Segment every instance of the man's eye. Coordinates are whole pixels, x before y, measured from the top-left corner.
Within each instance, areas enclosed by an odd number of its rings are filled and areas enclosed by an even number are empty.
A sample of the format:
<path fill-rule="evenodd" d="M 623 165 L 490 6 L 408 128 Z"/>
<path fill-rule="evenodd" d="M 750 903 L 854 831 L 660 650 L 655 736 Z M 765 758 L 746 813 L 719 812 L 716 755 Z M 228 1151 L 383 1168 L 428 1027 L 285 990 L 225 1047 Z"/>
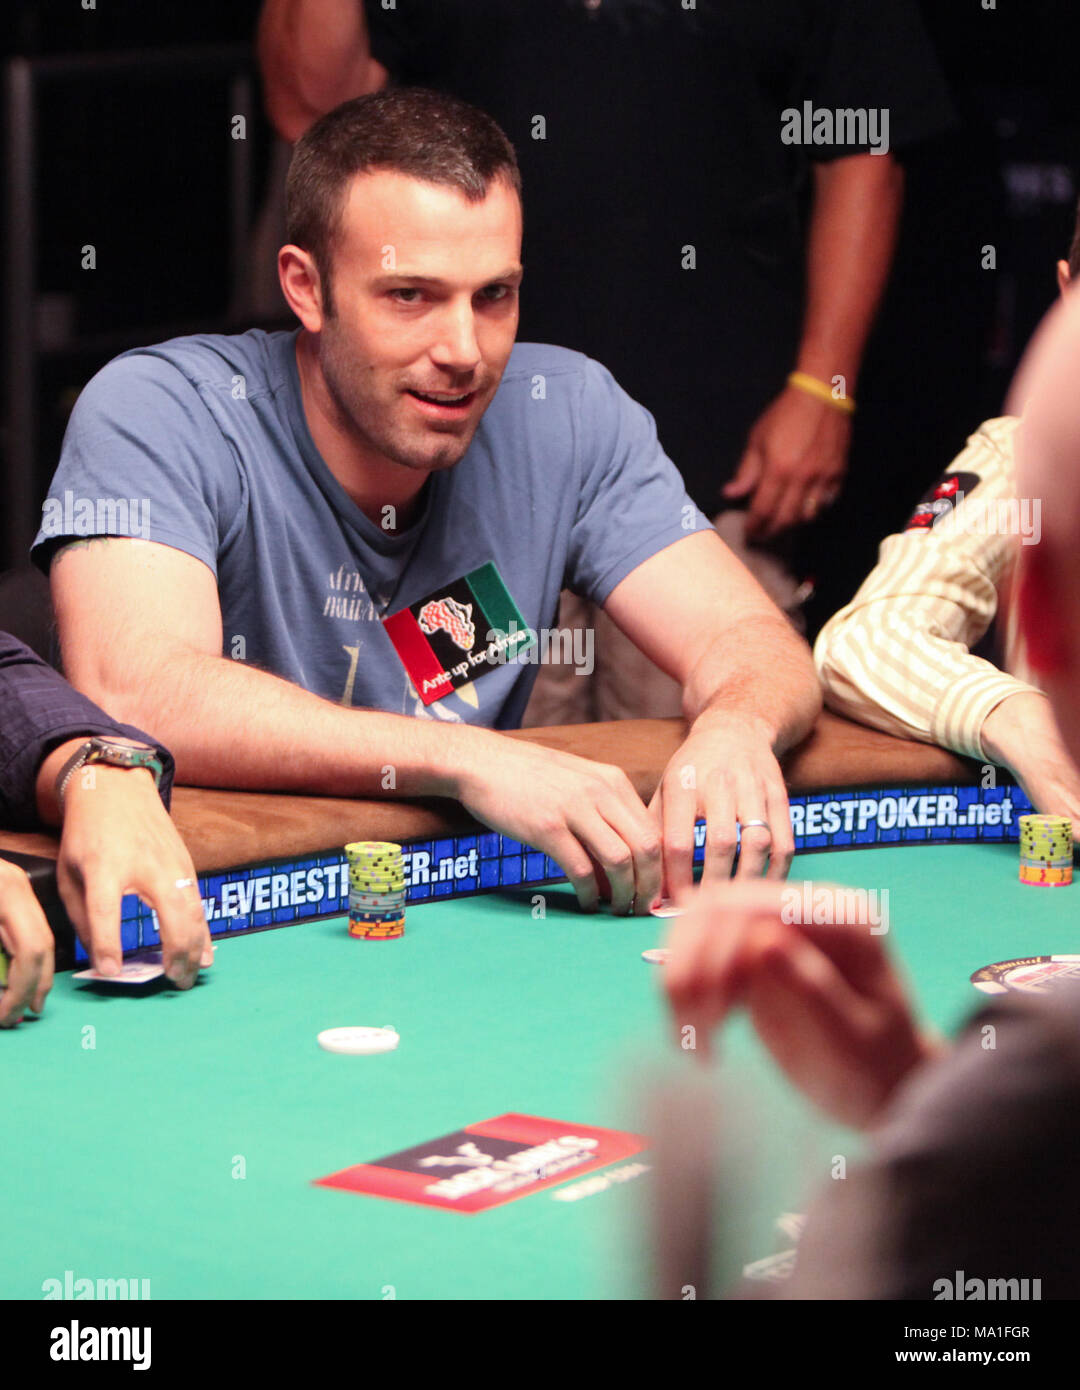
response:
<path fill-rule="evenodd" d="M 391 295 L 403 303 L 414 303 L 418 302 L 421 293 L 419 289 L 412 287 L 403 287 L 391 291 Z"/>
<path fill-rule="evenodd" d="M 512 294 L 513 290 L 511 286 L 503 285 L 494 285 L 485 288 L 482 293 L 489 302 L 497 302 L 504 299 Z"/>

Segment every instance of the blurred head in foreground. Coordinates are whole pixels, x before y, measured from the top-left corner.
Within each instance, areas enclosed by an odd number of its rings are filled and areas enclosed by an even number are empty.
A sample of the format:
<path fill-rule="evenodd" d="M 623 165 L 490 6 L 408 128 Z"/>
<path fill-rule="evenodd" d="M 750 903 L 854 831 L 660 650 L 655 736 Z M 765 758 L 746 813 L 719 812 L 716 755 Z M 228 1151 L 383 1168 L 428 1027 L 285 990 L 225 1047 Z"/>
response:
<path fill-rule="evenodd" d="M 1080 295 L 1068 293 L 1045 321 L 1024 359 L 1012 390 L 1010 410 L 1024 414 L 1017 438 L 1017 479 L 1019 495 L 1037 505 L 1041 514 L 1041 538 L 1038 544 L 1024 547 L 1020 558 L 1018 602 L 1031 664 L 1051 702 L 1063 738 L 1072 758 L 1080 763 L 1080 721 L 1075 717 L 1080 700 Z"/>

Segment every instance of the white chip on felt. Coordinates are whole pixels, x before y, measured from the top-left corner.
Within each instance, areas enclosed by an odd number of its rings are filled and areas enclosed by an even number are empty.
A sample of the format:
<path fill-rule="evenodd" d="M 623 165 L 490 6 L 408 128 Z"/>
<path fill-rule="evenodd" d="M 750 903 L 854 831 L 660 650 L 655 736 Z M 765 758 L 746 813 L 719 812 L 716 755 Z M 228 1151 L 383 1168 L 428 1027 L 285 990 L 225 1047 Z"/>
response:
<path fill-rule="evenodd" d="M 658 907 L 650 909 L 651 915 L 662 918 L 675 917 L 682 915 L 686 910 L 677 906 L 671 898 L 664 898 Z"/>
<path fill-rule="evenodd" d="M 319 1046 L 329 1052 L 347 1055 L 372 1055 L 396 1049 L 401 1038 L 395 1029 L 388 1026 L 383 1028 L 369 1027 L 341 1027 L 325 1030 L 319 1033 L 317 1039 Z"/>
<path fill-rule="evenodd" d="M 656 964 L 666 964 L 670 957 L 671 951 L 667 948 L 654 948 L 642 952 L 642 959 L 649 963 Z"/>

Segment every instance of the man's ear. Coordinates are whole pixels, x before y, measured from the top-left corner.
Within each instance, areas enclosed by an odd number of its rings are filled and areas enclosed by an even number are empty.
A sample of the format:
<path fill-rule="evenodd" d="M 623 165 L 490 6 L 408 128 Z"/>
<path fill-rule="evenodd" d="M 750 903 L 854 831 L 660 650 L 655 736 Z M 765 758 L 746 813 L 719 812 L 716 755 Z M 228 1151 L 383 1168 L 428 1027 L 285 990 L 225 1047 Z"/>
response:
<path fill-rule="evenodd" d="M 1071 283 L 1071 277 L 1068 262 L 1064 260 L 1058 260 L 1056 268 L 1056 276 L 1060 294 L 1063 296 L 1067 293 Z"/>
<path fill-rule="evenodd" d="M 1033 671 L 1041 676 L 1062 676 L 1070 667 L 1069 647 L 1065 630 L 1065 605 L 1059 596 L 1062 582 L 1050 560 L 1045 545 L 1035 545 L 1021 550 L 1016 597 L 1020 626 L 1024 637 L 1027 659 Z"/>

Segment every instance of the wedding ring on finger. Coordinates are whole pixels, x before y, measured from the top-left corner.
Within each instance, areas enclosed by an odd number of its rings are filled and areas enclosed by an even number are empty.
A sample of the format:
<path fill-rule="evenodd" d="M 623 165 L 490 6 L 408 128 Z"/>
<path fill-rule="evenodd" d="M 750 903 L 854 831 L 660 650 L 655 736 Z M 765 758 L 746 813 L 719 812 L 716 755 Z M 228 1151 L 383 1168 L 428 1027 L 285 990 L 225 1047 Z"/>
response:
<path fill-rule="evenodd" d="M 176 879 L 174 886 L 177 890 L 182 890 L 191 887 L 195 885 L 195 880 L 190 877 Z"/>

